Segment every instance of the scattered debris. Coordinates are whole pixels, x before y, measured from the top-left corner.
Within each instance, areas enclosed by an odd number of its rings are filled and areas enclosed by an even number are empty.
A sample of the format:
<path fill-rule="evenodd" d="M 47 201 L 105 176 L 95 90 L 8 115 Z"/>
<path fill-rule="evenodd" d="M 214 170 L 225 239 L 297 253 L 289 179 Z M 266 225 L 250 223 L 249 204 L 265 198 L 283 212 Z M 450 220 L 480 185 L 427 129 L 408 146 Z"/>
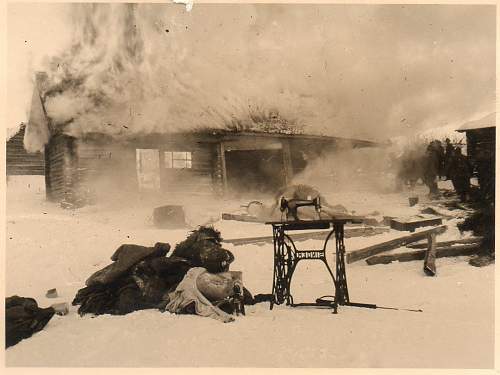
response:
<path fill-rule="evenodd" d="M 182 206 L 176 205 L 168 205 L 155 208 L 153 212 L 153 218 L 155 226 L 159 228 L 166 229 L 171 229 L 186 228 L 185 216 L 184 211 Z"/>
<path fill-rule="evenodd" d="M 418 203 L 419 199 L 418 197 L 409 197 L 409 203 L 410 207 L 414 206 Z"/>
<path fill-rule="evenodd" d="M 81 316 L 88 313 L 96 315 L 105 314 L 123 315 L 138 310 L 154 308 L 178 313 L 205 314 L 217 316 L 228 317 L 208 304 L 218 302 L 211 301 L 209 296 L 201 297 L 197 286 L 193 284 L 201 273 L 206 273 L 205 285 L 216 279 L 207 277 L 224 272 L 237 279 L 237 274 L 229 274 L 229 266 L 234 260 L 233 254 L 222 247 L 220 233 L 211 227 L 201 227 L 194 231 L 183 241 L 177 244 L 171 256 L 166 256 L 170 249 L 170 245 L 166 243 L 158 243 L 153 247 L 134 245 L 122 245 L 110 258 L 115 262 L 93 274 L 86 282 L 87 287 L 80 289 L 72 302 L 73 305 L 80 305 L 78 312 Z M 235 302 L 245 300 L 246 304 L 253 303 L 253 297 L 244 287 L 227 288 L 223 282 L 213 283 L 212 287 L 228 295 L 228 300 L 217 306 L 227 314 L 245 310 Z M 190 302 L 197 301 L 196 306 Z"/>
<path fill-rule="evenodd" d="M 50 306 L 55 310 L 55 312 L 56 314 L 62 316 L 67 315 L 69 312 L 69 307 L 68 303 L 64 302 L 62 303 L 57 303 Z"/>
<path fill-rule="evenodd" d="M 57 290 L 54 287 L 53 289 L 49 289 L 46 293 L 46 297 L 49 298 L 57 298 L 58 296 Z"/>
<path fill-rule="evenodd" d="M 446 225 L 439 226 L 409 235 L 401 237 L 388 241 L 361 249 L 349 252 L 346 256 L 346 260 L 348 264 L 368 257 L 406 245 L 406 244 L 418 241 L 427 238 L 429 234 L 433 233 L 440 234 L 446 231 L 447 227 Z M 425 255 L 425 251 L 423 254 Z"/>
<path fill-rule="evenodd" d="M 424 260 L 427 250 L 419 250 L 415 251 L 386 255 L 374 256 L 366 259 L 366 263 L 370 265 L 383 264 L 388 264 L 394 261 L 404 262 L 418 260 Z M 480 249 L 480 244 L 467 244 L 456 246 L 444 247 L 436 249 L 436 258 L 446 257 L 467 256 L 476 254 Z"/>
<path fill-rule="evenodd" d="M 437 225 L 442 225 L 442 218 L 436 216 L 430 217 L 432 216 L 425 216 L 417 215 L 412 217 L 404 218 L 398 218 L 392 219 L 390 224 L 391 228 L 396 230 L 403 231 L 407 231 L 414 232 L 416 228 Z"/>

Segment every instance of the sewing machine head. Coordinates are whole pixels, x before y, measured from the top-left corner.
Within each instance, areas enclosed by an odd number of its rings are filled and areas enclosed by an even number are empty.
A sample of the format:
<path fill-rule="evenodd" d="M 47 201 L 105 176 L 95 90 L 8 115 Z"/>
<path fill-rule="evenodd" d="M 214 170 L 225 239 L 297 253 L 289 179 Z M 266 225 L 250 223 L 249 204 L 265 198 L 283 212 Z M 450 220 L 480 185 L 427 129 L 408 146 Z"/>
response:
<path fill-rule="evenodd" d="M 298 212 L 298 207 L 310 206 L 314 207 L 316 212 L 318 215 L 318 219 L 320 219 L 321 207 L 321 203 L 320 198 L 318 195 L 315 199 L 288 199 L 284 197 L 281 197 L 279 203 L 280 211 L 286 213 L 286 220 L 295 220 L 299 221 Z"/>

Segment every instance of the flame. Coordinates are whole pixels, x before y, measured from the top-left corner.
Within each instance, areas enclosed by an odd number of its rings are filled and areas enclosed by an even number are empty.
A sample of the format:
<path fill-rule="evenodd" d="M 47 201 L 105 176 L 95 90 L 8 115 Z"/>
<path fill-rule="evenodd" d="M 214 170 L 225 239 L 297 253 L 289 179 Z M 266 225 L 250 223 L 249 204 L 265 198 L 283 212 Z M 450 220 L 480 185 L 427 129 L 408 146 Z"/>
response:
<path fill-rule="evenodd" d="M 77 135 L 87 132 L 104 132 L 111 135 L 189 130 L 200 128 L 220 128 L 236 130 L 257 128 L 268 130 L 274 126 L 277 131 L 293 132 L 301 129 L 300 123 L 293 115 L 286 118 L 284 108 L 278 109 L 271 105 L 274 100 L 259 100 L 258 95 L 245 97 L 241 92 L 251 92 L 252 88 L 248 81 L 242 83 L 247 87 L 237 87 L 242 82 L 232 82 L 230 87 L 220 84 L 213 87 L 214 81 L 202 60 L 190 59 L 182 38 L 177 40 L 168 36 L 181 26 L 175 19 L 175 14 L 169 14 L 169 8 L 161 8 L 165 14 L 159 14 L 156 8 L 131 4 L 77 4 L 74 11 L 75 32 L 71 46 L 63 55 L 52 58 L 48 67 L 50 86 L 43 94 L 46 111 L 52 122 L 57 125 L 67 124 L 66 133 Z M 297 96 L 289 92 L 283 92 L 280 99 L 292 103 Z M 202 72 L 197 77 L 193 71 Z M 220 66 L 215 73 L 224 69 Z M 201 80 L 200 75 L 207 79 Z"/>

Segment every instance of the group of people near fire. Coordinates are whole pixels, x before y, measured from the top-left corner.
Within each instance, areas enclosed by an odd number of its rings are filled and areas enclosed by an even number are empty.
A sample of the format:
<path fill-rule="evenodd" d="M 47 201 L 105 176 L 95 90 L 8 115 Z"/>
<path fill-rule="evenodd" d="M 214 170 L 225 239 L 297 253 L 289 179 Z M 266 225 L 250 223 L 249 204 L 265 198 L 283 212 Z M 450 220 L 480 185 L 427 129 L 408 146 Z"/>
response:
<path fill-rule="evenodd" d="M 434 140 L 428 143 L 424 152 L 418 149 L 413 149 L 405 151 L 401 157 L 397 174 L 398 187 L 409 184 L 412 188 L 420 178 L 429 189 L 430 196 L 436 196 L 439 194 L 437 180 L 451 180 L 453 186 L 461 201 L 465 202 L 469 199 L 470 187 L 470 179 L 472 176 L 473 169 L 466 155 L 463 154 L 461 147 L 454 145 L 449 138 L 446 138 L 444 147 L 440 140 Z"/>

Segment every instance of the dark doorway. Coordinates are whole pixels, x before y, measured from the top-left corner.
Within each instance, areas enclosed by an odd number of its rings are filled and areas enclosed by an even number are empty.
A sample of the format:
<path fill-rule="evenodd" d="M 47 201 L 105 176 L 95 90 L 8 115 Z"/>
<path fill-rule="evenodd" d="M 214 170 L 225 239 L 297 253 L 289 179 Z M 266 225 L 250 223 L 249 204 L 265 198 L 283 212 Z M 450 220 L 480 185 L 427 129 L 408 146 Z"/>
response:
<path fill-rule="evenodd" d="M 277 150 L 233 150 L 225 152 L 227 181 L 228 187 L 230 191 L 240 193 L 256 192 L 261 193 L 274 193 L 280 189 L 285 183 L 283 155 L 282 150 Z"/>

